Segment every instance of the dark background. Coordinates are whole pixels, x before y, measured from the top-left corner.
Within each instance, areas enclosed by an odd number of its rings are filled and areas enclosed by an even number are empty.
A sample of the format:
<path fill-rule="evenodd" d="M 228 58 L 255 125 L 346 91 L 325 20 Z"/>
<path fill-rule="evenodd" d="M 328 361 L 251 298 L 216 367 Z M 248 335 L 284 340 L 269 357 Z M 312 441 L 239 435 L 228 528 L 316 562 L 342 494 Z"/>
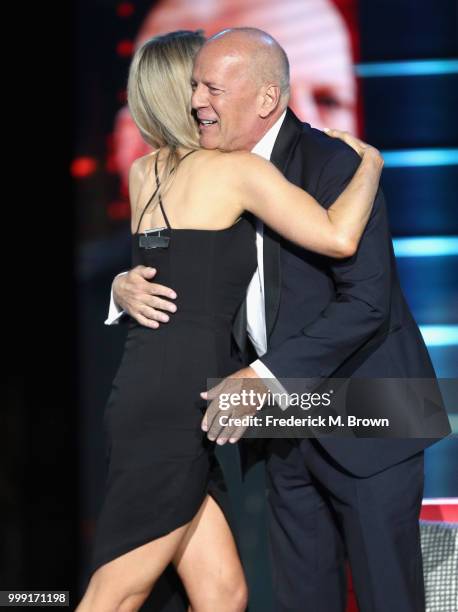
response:
<path fill-rule="evenodd" d="M 4 390 L 0 424 L 1 454 L 0 487 L 3 529 L 0 589 L 70 589 L 73 609 L 85 588 L 87 558 L 104 480 L 104 452 L 101 423 L 103 408 L 121 354 L 124 330 L 102 325 L 107 313 L 110 284 L 114 274 L 129 267 L 129 232 L 125 205 L 111 161 L 113 117 L 124 101 L 123 95 L 130 56 L 121 56 L 116 52 L 119 41 L 132 41 L 152 2 L 137 1 L 129 18 L 119 18 L 118 3 L 106 0 L 81 0 L 70 10 L 40 8 L 41 27 L 27 9 L 34 37 L 21 36 L 16 44 L 27 51 L 28 83 L 21 116 L 15 105 L 8 110 L 26 126 L 26 137 L 12 136 L 20 151 L 10 156 L 20 176 L 14 184 L 18 198 L 4 206 L 14 214 L 5 251 L 4 301 L 4 349 L 8 377 Z M 456 68 L 445 74 L 425 74 L 414 76 L 393 69 L 390 77 L 360 77 L 364 138 L 387 153 L 383 183 L 389 204 L 391 229 L 400 251 L 404 244 L 412 245 L 411 256 L 399 255 L 398 264 L 404 291 L 429 344 L 429 349 L 439 377 L 457 377 L 458 356 L 458 316 L 457 237 L 458 74 Z M 394 61 L 449 60 L 458 58 L 457 4 L 452 0 L 358 0 L 359 46 L 358 67 Z M 236 495 L 248 518 L 240 526 L 249 581 L 254 585 L 254 610 L 269 611 L 263 532 L 263 502 L 262 473 L 258 471 Z M 426 454 L 426 497 L 458 496 L 457 408 L 452 406 L 455 435 L 433 446 Z M 402 242 L 402 238 L 437 237 L 451 250 L 451 255 L 424 256 L 423 246 Z M 446 163 L 419 165 L 407 151 L 446 149 Z M 230 480 L 232 457 L 224 457 Z M 401 160 L 389 156 L 393 152 L 403 152 Z"/>

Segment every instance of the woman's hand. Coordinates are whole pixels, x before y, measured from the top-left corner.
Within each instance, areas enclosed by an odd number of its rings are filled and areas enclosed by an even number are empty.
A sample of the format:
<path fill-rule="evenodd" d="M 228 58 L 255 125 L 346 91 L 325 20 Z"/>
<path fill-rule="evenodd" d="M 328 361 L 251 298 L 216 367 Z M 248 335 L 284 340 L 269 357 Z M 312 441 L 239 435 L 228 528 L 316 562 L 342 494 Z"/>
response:
<path fill-rule="evenodd" d="M 362 158 L 367 154 L 373 156 L 375 160 L 377 157 L 382 167 L 384 162 L 382 155 L 375 147 L 364 142 L 358 138 L 352 135 L 348 132 L 335 129 L 326 128 L 324 131 L 329 136 L 333 138 L 337 138 L 342 140 L 353 149 Z"/>

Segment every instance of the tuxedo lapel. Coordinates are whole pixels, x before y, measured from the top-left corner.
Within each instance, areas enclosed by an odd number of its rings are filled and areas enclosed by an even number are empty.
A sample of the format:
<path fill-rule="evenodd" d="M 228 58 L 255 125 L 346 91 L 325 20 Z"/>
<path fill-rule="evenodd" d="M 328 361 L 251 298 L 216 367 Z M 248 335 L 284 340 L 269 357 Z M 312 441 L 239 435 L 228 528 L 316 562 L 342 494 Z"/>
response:
<path fill-rule="evenodd" d="M 281 289 L 281 269 L 279 236 L 269 228 L 265 226 L 263 243 L 264 277 L 265 309 L 267 338 L 271 335 L 279 309 Z M 301 134 L 302 124 L 289 108 L 273 148 L 270 160 L 281 172 L 285 174 L 296 144 Z"/>
<path fill-rule="evenodd" d="M 271 162 L 284 174 L 286 173 L 287 167 L 294 151 L 295 145 L 300 137 L 304 125 L 288 107 L 286 115 L 275 142 L 270 159 Z"/>

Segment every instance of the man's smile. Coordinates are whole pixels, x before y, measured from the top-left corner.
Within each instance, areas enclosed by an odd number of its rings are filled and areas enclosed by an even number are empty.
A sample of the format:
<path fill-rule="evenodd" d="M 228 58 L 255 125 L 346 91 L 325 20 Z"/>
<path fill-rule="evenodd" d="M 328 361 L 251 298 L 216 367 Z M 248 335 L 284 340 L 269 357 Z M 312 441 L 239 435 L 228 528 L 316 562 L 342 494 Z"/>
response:
<path fill-rule="evenodd" d="M 204 129 L 209 127 L 219 122 L 217 121 L 219 120 L 211 118 L 207 117 L 203 117 L 198 115 L 197 117 L 199 126 L 200 129 Z"/>
<path fill-rule="evenodd" d="M 199 119 L 199 127 L 202 129 L 204 129 L 212 126 L 216 124 L 218 122 L 215 120 L 203 120 Z"/>

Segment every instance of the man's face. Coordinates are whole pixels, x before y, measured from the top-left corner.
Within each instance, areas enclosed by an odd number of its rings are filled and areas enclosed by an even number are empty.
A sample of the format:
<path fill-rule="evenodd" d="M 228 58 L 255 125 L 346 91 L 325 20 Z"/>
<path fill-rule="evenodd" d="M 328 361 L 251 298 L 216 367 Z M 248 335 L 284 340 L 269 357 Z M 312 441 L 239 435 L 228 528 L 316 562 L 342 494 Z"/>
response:
<path fill-rule="evenodd" d="M 203 47 L 196 57 L 192 78 L 192 106 L 196 113 L 199 125 L 201 146 L 208 149 L 233 150 L 250 150 L 259 139 L 262 121 L 258 114 L 258 106 L 260 102 L 259 87 L 250 73 L 247 59 L 243 56 L 217 44 L 211 43 Z"/>

